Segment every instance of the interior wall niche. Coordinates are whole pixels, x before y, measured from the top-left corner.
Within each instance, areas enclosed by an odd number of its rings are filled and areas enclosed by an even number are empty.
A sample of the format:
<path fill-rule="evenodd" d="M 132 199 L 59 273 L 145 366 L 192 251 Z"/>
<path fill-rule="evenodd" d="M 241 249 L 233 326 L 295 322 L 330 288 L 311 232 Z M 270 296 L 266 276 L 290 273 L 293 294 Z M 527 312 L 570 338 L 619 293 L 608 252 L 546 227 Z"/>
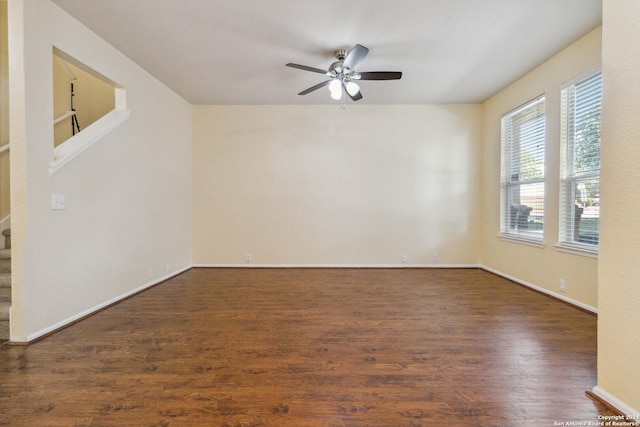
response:
<path fill-rule="evenodd" d="M 73 136 L 79 133 L 114 109 L 116 105 L 116 90 L 119 86 L 101 74 L 54 47 L 53 52 L 53 93 L 54 147 L 57 147 Z"/>

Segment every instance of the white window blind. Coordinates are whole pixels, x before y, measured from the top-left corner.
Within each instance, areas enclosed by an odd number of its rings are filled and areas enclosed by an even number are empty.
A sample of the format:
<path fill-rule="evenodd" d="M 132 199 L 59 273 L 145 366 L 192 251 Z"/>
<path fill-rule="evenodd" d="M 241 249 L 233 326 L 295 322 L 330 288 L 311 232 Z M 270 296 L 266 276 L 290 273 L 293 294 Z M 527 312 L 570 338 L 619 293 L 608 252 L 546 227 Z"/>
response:
<path fill-rule="evenodd" d="M 501 123 L 502 154 L 501 173 L 501 234 L 527 240 L 542 241 L 544 224 L 545 148 L 545 98 L 542 96 L 503 116 Z"/>
<path fill-rule="evenodd" d="M 600 117 L 602 93 L 602 75 L 598 73 L 563 89 L 561 95 L 562 120 L 561 147 L 561 174 L 559 240 L 560 244 L 594 251 L 598 249 L 599 237 L 600 178 Z"/>

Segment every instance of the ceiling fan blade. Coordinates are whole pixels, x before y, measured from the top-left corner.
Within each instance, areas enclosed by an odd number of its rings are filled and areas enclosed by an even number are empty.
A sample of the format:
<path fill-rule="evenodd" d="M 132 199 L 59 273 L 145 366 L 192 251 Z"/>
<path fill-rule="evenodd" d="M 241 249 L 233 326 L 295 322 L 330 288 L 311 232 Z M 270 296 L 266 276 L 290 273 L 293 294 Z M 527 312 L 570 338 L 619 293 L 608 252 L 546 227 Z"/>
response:
<path fill-rule="evenodd" d="M 353 95 L 352 95 L 346 91 L 345 91 L 350 98 L 354 101 L 358 101 L 362 99 L 363 97 L 361 93 L 361 91 L 359 91 Z"/>
<path fill-rule="evenodd" d="M 365 72 L 359 73 L 360 77 L 359 80 L 391 80 L 400 79 L 402 76 L 402 72 L 397 72 L 380 71 L 376 72 Z"/>
<path fill-rule="evenodd" d="M 325 81 L 315 85 L 299 93 L 298 95 L 305 95 L 316 90 L 321 88 L 329 84 L 329 83 L 334 80 L 332 79 Z"/>
<path fill-rule="evenodd" d="M 312 67 L 293 63 L 287 63 L 286 66 L 298 69 L 327 75 L 329 73 L 325 70 L 324 70 L 317 68 Z"/>
<path fill-rule="evenodd" d="M 351 70 L 355 70 L 358 66 L 364 59 L 368 55 L 369 49 L 357 43 L 349 52 L 343 62 L 343 67 Z"/>

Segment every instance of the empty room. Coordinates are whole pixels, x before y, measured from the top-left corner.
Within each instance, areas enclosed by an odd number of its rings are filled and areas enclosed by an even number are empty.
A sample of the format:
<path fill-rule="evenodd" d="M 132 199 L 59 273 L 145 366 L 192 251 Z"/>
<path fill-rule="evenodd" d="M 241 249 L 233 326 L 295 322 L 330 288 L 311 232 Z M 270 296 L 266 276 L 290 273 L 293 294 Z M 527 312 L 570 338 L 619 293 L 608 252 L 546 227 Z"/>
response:
<path fill-rule="evenodd" d="M 640 244 L 637 159 L 640 155 L 640 3 L 635 0 L 431 0 L 367 1 L 93 0 L 0 0 L 0 232 L 0 416 L 0 426 L 497 426 L 640 425 Z"/>

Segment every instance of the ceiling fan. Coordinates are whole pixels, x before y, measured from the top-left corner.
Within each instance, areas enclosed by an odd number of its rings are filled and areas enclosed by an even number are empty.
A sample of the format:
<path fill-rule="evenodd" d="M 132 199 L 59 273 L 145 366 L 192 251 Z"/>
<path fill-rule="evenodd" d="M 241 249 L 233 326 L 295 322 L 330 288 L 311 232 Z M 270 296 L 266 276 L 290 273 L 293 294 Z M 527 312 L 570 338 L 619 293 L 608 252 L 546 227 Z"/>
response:
<path fill-rule="evenodd" d="M 286 66 L 312 72 L 322 74 L 330 78 L 299 93 L 298 95 L 305 95 L 325 86 L 329 86 L 331 97 L 336 100 L 341 100 L 344 106 L 345 94 L 350 97 L 353 101 L 357 101 L 363 98 L 359 86 L 355 81 L 362 80 L 396 80 L 402 78 L 402 72 L 381 71 L 367 72 L 357 72 L 356 69 L 365 58 L 369 51 L 369 49 L 357 43 L 354 47 L 347 52 L 344 48 L 334 51 L 337 61 L 330 65 L 329 70 L 324 70 L 308 66 L 291 63 L 287 63 Z"/>

